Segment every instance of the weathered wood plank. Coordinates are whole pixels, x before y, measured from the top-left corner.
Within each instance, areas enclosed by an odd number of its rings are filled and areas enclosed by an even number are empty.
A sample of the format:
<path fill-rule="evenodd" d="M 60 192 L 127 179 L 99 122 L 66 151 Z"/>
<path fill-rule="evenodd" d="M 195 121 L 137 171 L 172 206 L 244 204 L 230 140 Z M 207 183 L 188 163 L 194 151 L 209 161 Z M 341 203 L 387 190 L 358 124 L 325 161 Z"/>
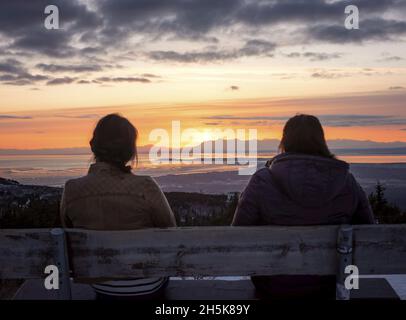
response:
<path fill-rule="evenodd" d="M 406 225 L 373 225 L 371 226 L 358 226 L 354 227 L 354 241 L 353 264 L 358 266 L 360 274 L 406 274 Z"/>
<path fill-rule="evenodd" d="M 17 229 L 13 230 L 9 229 L 0 229 L 0 279 L 23 279 L 38 278 L 43 276 L 44 269 L 46 265 L 53 264 L 53 259 L 54 251 L 53 240 L 50 234 L 50 229 L 30 229 L 24 230 Z"/>
<path fill-rule="evenodd" d="M 154 229 L 134 231 L 87 231 L 76 229 L 68 230 L 71 263 L 75 277 L 96 279 L 161 275 L 176 276 L 260 275 L 294 274 L 335 274 L 337 266 L 336 253 L 337 226 L 287 227 L 225 227 Z M 361 274 L 406 274 L 406 225 L 371 225 L 369 226 L 354 226 L 354 262 L 360 269 Z M 51 239 L 47 230 L 0 230 L 0 278 L 33 278 L 43 276 L 43 268 L 52 262 Z"/>
<path fill-rule="evenodd" d="M 170 275 L 175 276 L 194 275 L 198 276 L 275 274 L 294 273 L 313 273 L 328 274 L 335 273 L 336 269 L 335 259 L 336 255 L 336 233 L 337 227 L 296 228 L 279 227 L 251 228 L 236 227 L 220 228 L 187 228 L 180 230 L 145 230 L 137 232 L 111 232 L 107 238 L 96 231 L 85 233 L 78 231 L 69 232 L 70 245 L 73 253 L 72 265 L 76 276 L 87 278 L 96 278 L 113 273 L 119 277 L 136 276 Z M 91 266 L 97 264 L 97 269 Z"/>

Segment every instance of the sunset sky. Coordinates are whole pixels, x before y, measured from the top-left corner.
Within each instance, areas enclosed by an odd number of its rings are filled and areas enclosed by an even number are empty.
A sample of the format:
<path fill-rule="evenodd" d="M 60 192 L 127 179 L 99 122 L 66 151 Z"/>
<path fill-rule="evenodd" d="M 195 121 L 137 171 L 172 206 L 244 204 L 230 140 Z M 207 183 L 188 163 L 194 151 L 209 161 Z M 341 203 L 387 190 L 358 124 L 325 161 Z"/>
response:
<path fill-rule="evenodd" d="M 406 141 L 406 0 L 355 0 L 351 1 L 315 0 L 271 0 L 267 1 L 233 0 L 149 0 L 51 1 L 59 8 L 60 30 L 47 30 L 44 26 L 44 8 L 51 2 L 44 0 L 6 0 L 0 2 L 0 149 L 66 148 L 86 146 L 95 123 L 101 116 L 116 111 L 130 118 L 140 131 L 140 145 L 150 144 L 149 133 L 156 128 L 170 128 L 172 120 L 180 120 L 183 129 L 192 127 L 202 131 L 217 128 L 256 128 L 260 139 L 280 137 L 282 127 L 287 118 L 299 112 L 316 114 L 322 120 L 328 139 L 344 139 L 386 141 Z M 344 9 L 347 4 L 357 5 L 360 12 L 360 30 L 346 30 Z"/>

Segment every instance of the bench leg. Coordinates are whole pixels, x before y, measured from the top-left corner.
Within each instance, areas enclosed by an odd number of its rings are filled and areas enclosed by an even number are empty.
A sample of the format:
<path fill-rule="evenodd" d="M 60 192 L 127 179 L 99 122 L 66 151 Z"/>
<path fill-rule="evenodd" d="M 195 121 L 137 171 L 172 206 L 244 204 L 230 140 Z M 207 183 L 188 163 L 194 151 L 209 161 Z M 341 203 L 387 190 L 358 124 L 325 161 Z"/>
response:
<path fill-rule="evenodd" d="M 352 264 L 352 254 L 353 230 L 351 225 L 343 225 L 339 227 L 337 241 L 337 248 L 338 264 L 336 280 L 336 300 L 350 300 L 350 291 L 345 286 L 345 282 L 346 276 L 345 270 L 347 266 Z"/>
<path fill-rule="evenodd" d="M 58 295 L 60 300 L 70 300 L 72 299 L 70 279 L 69 264 L 67 247 L 66 236 L 64 229 L 60 228 L 56 228 L 51 230 L 51 234 L 55 242 L 55 249 L 54 258 L 59 271 L 59 286 Z"/>

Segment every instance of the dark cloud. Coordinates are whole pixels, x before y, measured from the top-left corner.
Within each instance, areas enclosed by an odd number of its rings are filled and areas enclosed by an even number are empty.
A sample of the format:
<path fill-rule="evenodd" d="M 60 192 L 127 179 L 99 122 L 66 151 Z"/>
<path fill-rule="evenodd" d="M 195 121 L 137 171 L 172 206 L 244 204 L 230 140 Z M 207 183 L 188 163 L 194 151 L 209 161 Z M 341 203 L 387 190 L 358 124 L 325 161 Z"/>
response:
<path fill-rule="evenodd" d="M 239 86 L 233 85 L 231 87 L 230 85 L 230 90 L 233 91 L 238 91 L 240 89 Z"/>
<path fill-rule="evenodd" d="M 298 58 L 303 57 L 308 59 L 311 61 L 322 61 L 336 59 L 343 57 L 341 53 L 333 53 L 313 52 L 302 52 L 304 53 L 296 52 L 290 52 L 292 53 L 285 54 L 283 55 L 289 58 Z"/>
<path fill-rule="evenodd" d="M 348 42 L 360 42 L 370 40 L 393 40 L 400 36 L 405 34 L 405 20 L 393 20 L 375 17 L 378 15 L 382 17 L 385 12 L 399 10 L 400 12 L 406 9 L 405 2 L 401 0 L 354 0 L 350 2 L 345 0 L 332 1 L 320 0 L 282 0 L 280 1 L 258 2 L 250 2 L 245 6 L 242 7 L 237 16 L 237 20 L 248 25 L 257 26 L 268 26 L 276 24 L 284 24 L 295 25 L 302 30 L 303 34 L 307 34 L 308 41 L 316 40 L 320 40 L 324 42 L 343 43 Z M 361 13 L 360 30 L 347 30 L 344 26 L 345 15 L 344 14 L 344 8 L 349 4 L 358 6 Z"/>
<path fill-rule="evenodd" d="M 357 5 L 364 16 L 375 14 L 381 14 L 386 11 L 401 7 L 403 3 L 399 0 L 354 0 L 350 3 L 346 0 L 331 1 L 325 0 L 275 0 L 265 1 L 231 0 L 214 1 L 200 0 L 189 1 L 181 0 L 142 0 L 134 1 L 124 0 L 120 1 L 104 0 L 96 2 L 99 11 L 104 18 L 107 26 L 103 32 L 104 36 L 109 38 L 114 34 L 119 38 L 125 37 L 129 32 L 135 32 L 152 35 L 153 37 L 171 34 L 181 38 L 187 38 L 192 40 L 210 38 L 209 33 L 214 30 L 219 30 L 240 24 L 253 27 L 268 26 L 284 23 L 290 24 L 313 25 L 317 22 L 326 22 L 337 21 L 344 22 L 344 9 L 347 4 Z"/>
<path fill-rule="evenodd" d="M 25 80 L 33 82 L 47 80 L 48 78 L 48 76 L 40 75 L 34 75 L 24 72 L 21 73 L 16 75 L 7 74 L 3 75 L 0 76 L 0 81 L 8 81 Z"/>
<path fill-rule="evenodd" d="M 161 78 L 161 76 L 149 73 L 145 73 L 140 75 L 143 77 L 148 78 Z"/>
<path fill-rule="evenodd" d="M 322 0 L 315 0 L 311 1 L 305 0 L 286 0 L 284 1 L 252 2 L 248 3 L 240 9 L 237 15 L 238 19 L 243 22 L 250 25 L 271 25 L 288 21 L 303 22 L 312 22 L 316 20 L 337 19 L 343 12 L 343 5 L 338 1 L 334 3 L 328 3 Z"/>
<path fill-rule="evenodd" d="M 322 61 L 326 60 L 337 59 L 341 57 L 343 55 L 339 53 L 321 53 L 309 52 L 305 52 L 304 54 L 303 52 L 303 57 L 311 59 L 309 60 L 312 61 Z"/>
<path fill-rule="evenodd" d="M 51 1 L 45 0 L 32 0 L 28 1 L 22 0 L 6 0 L 0 2 L 0 31 L 6 33 L 10 33 L 13 35 L 20 35 L 26 33 L 27 29 L 37 25 L 43 27 L 44 19 L 46 16 L 44 12 L 45 7 L 49 5 Z M 60 19 L 62 29 L 63 28 L 69 28 L 77 30 L 81 30 L 96 26 L 101 21 L 96 13 L 89 10 L 81 1 L 75 0 L 68 1 L 60 0 L 53 0 L 52 4 L 58 6 L 60 13 L 63 13 L 63 19 Z"/>
<path fill-rule="evenodd" d="M 396 116 L 374 115 L 346 114 L 336 115 L 328 114 L 326 115 L 317 115 L 323 125 L 334 127 L 373 126 L 402 125 L 406 125 L 406 118 L 400 118 Z M 246 117 L 244 116 L 221 115 L 217 116 L 213 116 L 202 118 L 208 120 L 229 120 L 236 121 L 234 120 L 243 121 L 271 121 L 277 123 L 284 123 L 291 117 L 287 116 L 250 116 Z"/>
<path fill-rule="evenodd" d="M 42 71 L 55 73 L 62 72 L 70 72 L 77 73 L 94 72 L 101 71 L 104 69 L 99 65 L 91 64 L 71 65 L 67 65 L 47 64 L 41 63 L 36 65 L 36 67 L 42 70 Z"/>
<path fill-rule="evenodd" d="M 350 74 L 338 72 L 320 71 L 310 74 L 312 78 L 321 79 L 335 79 L 339 78 L 348 77 L 350 76 Z"/>
<path fill-rule="evenodd" d="M 87 47 L 80 49 L 80 52 L 85 55 L 98 55 L 105 54 L 107 53 L 105 49 L 104 48 L 100 46 L 95 46 L 97 47 Z M 82 36 L 81 39 L 82 41 L 86 41 Z"/>
<path fill-rule="evenodd" d="M 19 61 L 15 59 L 8 59 L 0 62 L 0 82 L 7 85 L 13 85 L 20 86 L 34 84 L 40 81 L 48 80 L 48 77 L 44 75 L 32 74 L 26 70 L 23 64 Z"/>
<path fill-rule="evenodd" d="M 234 50 L 212 50 L 200 51 L 182 52 L 184 53 L 173 51 L 153 51 L 148 54 L 148 57 L 154 60 L 163 61 L 169 61 L 185 63 L 197 63 L 212 62 L 236 59 L 238 58 L 263 55 L 264 56 L 271 56 L 276 47 L 276 43 L 258 39 L 251 39 L 245 43 L 245 45 L 238 49 Z"/>
<path fill-rule="evenodd" d="M 388 75 L 392 73 L 389 71 L 383 71 L 378 69 L 364 68 L 358 71 L 344 72 L 338 69 L 319 69 L 314 71 L 311 75 L 312 78 L 325 80 L 334 79 L 338 79 L 347 77 L 360 76 L 358 75 L 365 76 L 377 76 Z"/>
<path fill-rule="evenodd" d="M 323 0 L 278 0 L 280 1 L 254 2 L 246 2 L 246 6 L 242 7 L 238 15 L 242 21 L 251 24 L 266 24 L 266 25 L 279 23 L 287 21 L 293 22 L 310 23 L 325 20 L 329 21 L 334 20 L 343 20 L 345 7 L 350 4 L 355 5 L 365 14 L 381 13 L 384 11 L 403 5 L 402 0 L 354 0 L 350 1 L 346 0 L 329 1 Z"/>
<path fill-rule="evenodd" d="M 0 62 L 0 72 L 3 73 L 20 73 L 24 72 L 23 67 L 22 69 L 22 64 L 20 61 L 13 59 L 7 59 L 5 60 Z"/>
<path fill-rule="evenodd" d="M 42 27 L 33 32 L 21 37 L 17 38 L 13 43 L 11 47 L 16 49 L 33 52 L 52 57 L 61 58 L 66 58 L 71 57 L 75 54 L 75 50 L 73 46 L 68 45 L 71 35 L 62 30 L 48 30 Z"/>
<path fill-rule="evenodd" d="M 110 28 L 103 31 L 103 35 L 109 37 L 113 34 L 119 37 L 125 36 L 131 32 L 138 32 L 149 35 L 153 37 L 171 34 L 177 37 L 195 40 L 204 39 L 213 39 L 213 37 L 207 37 L 207 33 L 216 28 L 226 27 L 234 23 L 233 19 L 237 13 L 245 4 L 245 0 L 226 0 L 218 1 L 196 0 L 192 1 L 178 0 L 166 1 L 168 0 L 145 0 L 131 1 L 127 0 L 119 1 L 104 0 L 98 2 L 98 9 L 102 12 L 105 19 Z"/>
<path fill-rule="evenodd" d="M 285 54 L 286 57 L 291 58 L 298 58 L 302 56 L 302 54 L 298 52 L 291 52 L 293 53 Z"/>
<path fill-rule="evenodd" d="M 44 81 L 50 78 L 46 77 L 48 76 L 40 75 L 34 75 L 27 72 L 23 72 L 19 74 L 0 74 L 0 82 L 6 85 L 11 85 L 20 86 L 31 85 L 35 84 L 40 81 Z"/>
<path fill-rule="evenodd" d="M 231 121 L 230 123 L 231 125 L 240 126 L 240 125 L 247 126 L 255 127 L 262 126 L 269 126 L 273 124 L 271 121 L 263 121 L 260 120 L 256 121 L 246 121 L 242 122 L 238 121 Z"/>
<path fill-rule="evenodd" d="M 32 81 L 24 79 L 21 79 L 13 78 L 9 80 L 4 80 L 8 78 L 7 76 L 0 76 L 0 81 L 1 83 L 3 80 L 3 84 L 7 85 L 16 86 L 25 86 L 34 84 L 32 82 Z"/>
<path fill-rule="evenodd" d="M 345 127 L 358 126 L 375 126 L 398 125 L 402 125 L 406 124 L 406 119 L 397 116 L 387 115 L 389 116 L 381 115 L 365 115 L 350 114 L 346 115 L 322 115 L 318 118 L 325 124 L 329 126 Z"/>
<path fill-rule="evenodd" d="M 0 120 L 15 119 L 21 120 L 20 119 L 24 120 L 28 119 L 32 119 L 32 117 L 30 116 L 24 116 L 8 115 L 0 114 Z"/>
<path fill-rule="evenodd" d="M 96 119 L 100 118 L 100 115 L 96 114 L 82 114 L 78 115 L 62 114 L 55 114 L 57 115 L 53 115 L 53 117 L 61 118 L 76 119 Z"/>
<path fill-rule="evenodd" d="M 94 80 L 95 83 L 116 82 L 119 82 L 117 83 L 123 82 L 127 82 L 150 83 L 151 81 L 151 80 L 141 77 L 100 77 Z"/>
<path fill-rule="evenodd" d="M 379 60 L 380 61 L 392 62 L 396 62 L 404 60 L 404 58 L 397 56 L 389 56 L 384 58 Z"/>
<path fill-rule="evenodd" d="M 79 84 L 96 84 L 115 83 L 126 83 L 124 82 L 133 83 L 149 83 L 153 82 L 148 78 L 157 78 L 161 77 L 156 75 L 150 74 L 144 74 L 138 77 L 99 77 L 95 79 L 91 80 L 80 80 L 76 82 Z"/>
<path fill-rule="evenodd" d="M 321 0 L 271 0 L 267 1 L 235 0 L 210 1 L 206 0 L 108 0 L 92 1 L 72 0 L 68 1 L 56 0 L 51 3 L 59 7 L 61 30 L 46 30 L 43 25 L 45 16 L 44 9 L 50 2 L 46 0 L 6 0 L 0 2 L 0 35 L 5 41 L 3 52 L 30 54 L 62 59 L 69 59 L 73 57 L 106 57 L 112 51 L 134 50 L 134 35 L 141 39 L 141 44 L 158 40 L 186 40 L 192 43 L 203 41 L 219 45 L 222 38 L 233 37 L 240 42 L 260 32 L 287 25 L 291 29 L 287 35 L 287 43 L 292 36 L 296 44 L 320 42 L 335 43 L 361 42 L 371 40 L 397 40 L 406 34 L 406 21 L 390 19 L 386 13 L 391 11 L 404 12 L 406 6 L 403 0 Z M 180 51 L 169 49 L 144 53 L 152 60 L 172 61 L 188 63 L 213 62 L 250 56 L 271 56 L 276 44 L 272 41 L 252 39 L 246 42 L 245 46 L 229 49 Z M 358 5 L 361 13 L 361 28 L 357 30 L 345 30 L 344 25 L 344 7 L 349 4 Z M 314 61 L 318 61 L 339 58 L 338 54 L 308 53 L 304 57 Z M 59 65 L 48 66 L 50 73 L 53 68 L 61 72 L 87 72 L 80 68 Z M 292 53 L 288 56 L 295 57 L 297 53 Z"/>
<path fill-rule="evenodd" d="M 174 51 L 153 51 L 148 54 L 149 59 L 160 61 L 171 61 L 185 63 L 197 63 L 211 61 L 217 61 L 233 59 L 237 56 L 232 52 L 222 51 L 216 51 L 194 52 L 186 52 L 182 53 Z"/>
<path fill-rule="evenodd" d="M 389 90 L 405 90 L 406 88 L 402 86 L 393 86 L 389 87 Z"/>
<path fill-rule="evenodd" d="M 79 84 L 91 84 L 92 82 L 88 80 L 80 80 L 76 82 Z"/>
<path fill-rule="evenodd" d="M 60 16 L 60 30 L 47 30 L 44 26 L 44 20 L 46 16 L 44 12 L 45 7 L 50 4 L 48 0 L 34 0 L 30 1 L 20 0 L 0 1 L 0 35 L 2 35 L 7 39 L 11 39 L 12 43 L 9 48 L 16 50 L 23 50 L 54 57 L 69 57 L 77 51 L 71 42 L 76 34 L 90 28 L 94 28 L 103 23 L 98 13 L 90 11 L 87 7 L 77 0 L 68 1 L 56 0 L 51 3 L 59 8 Z"/>
<path fill-rule="evenodd" d="M 55 78 L 51 80 L 50 80 L 45 84 L 50 85 L 57 85 L 70 84 L 74 82 L 77 78 L 69 77 L 62 77 L 60 78 Z"/>
<path fill-rule="evenodd" d="M 381 18 L 371 18 L 371 19 L 360 20 L 360 28 L 357 30 L 349 30 L 343 27 L 343 24 L 320 24 L 308 27 L 303 31 L 307 33 L 309 39 L 314 40 L 318 40 L 330 43 L 361 43 L 372 40 L 395 40 L 400 36 L 406 34 L 406 21 L 392 20 Z"/>
<path fill-rule="evenodd" d="M 251 39 L 246 42 L 245 46 L 240 49 L 239 51 L 239 55 L 242 56 L 246 56 L 265 55 L 270 55 L 270 52 L 274 51 L 277 45 L 274 43 L 266 40 L 258 39 Z"/>

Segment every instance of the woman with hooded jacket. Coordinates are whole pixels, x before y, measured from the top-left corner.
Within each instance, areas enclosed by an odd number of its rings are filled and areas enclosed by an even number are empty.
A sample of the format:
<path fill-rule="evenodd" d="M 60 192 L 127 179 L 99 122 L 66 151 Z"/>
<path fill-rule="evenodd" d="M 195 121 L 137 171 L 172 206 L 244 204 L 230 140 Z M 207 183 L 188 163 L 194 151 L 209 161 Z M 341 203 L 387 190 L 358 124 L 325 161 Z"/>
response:
<path fill-rule="evenodd" d="M 349 165 L 345 162 L 337 159 L 329 150 L 324 135 L 323 129 L 318 119 L 310 115 L 297 115 L 288 120 L 283 130 L 283 136 L 280 143 L 280 153 L 267 163 L 266 167 L 257 171 L 252 177 L 240 198 L 232 224 L 238 226 L 280 225 L 285 226 L 355 224 L 374 224 L 373 214 L 366 195 L 361 187 L 349 170 Z M 320 276 L 282 275 L 280 276 L 260 276 L 252 277 L 252 281 L 260 298 L 335 298 L 335 276 Z"/>

